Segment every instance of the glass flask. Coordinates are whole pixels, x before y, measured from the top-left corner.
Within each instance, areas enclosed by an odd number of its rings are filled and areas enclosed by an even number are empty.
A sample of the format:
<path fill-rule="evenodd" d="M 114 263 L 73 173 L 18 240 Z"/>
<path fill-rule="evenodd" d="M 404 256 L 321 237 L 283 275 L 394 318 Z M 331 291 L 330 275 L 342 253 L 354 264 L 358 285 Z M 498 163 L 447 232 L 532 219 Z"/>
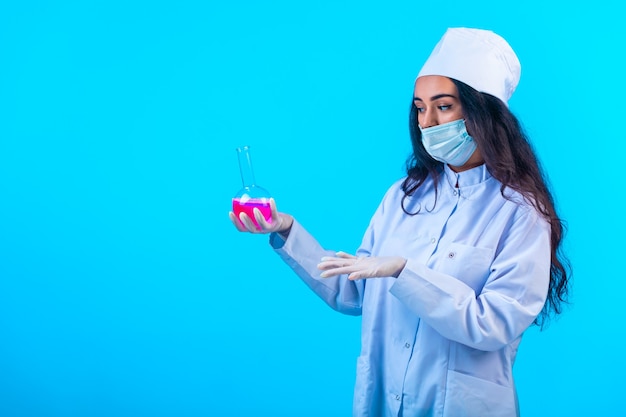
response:
<path fill-rule="evenodd" d="M 250 155 L 250 150 L 249 146 L 244 146 L 236 149 L 238 157 L 239 165 L 243 187 L 232 199 L 233 212 L 239 220 L 239 214 L 243 212 L 248 215 L 256 227 L 260 229 L 259 225 L 255 218 L 253 210 L 258 208 L 266 220 L 271 224 L 271 210 L 269 201 L 271 196 L 267 190 L 257 185 L 256 186 Z"/>

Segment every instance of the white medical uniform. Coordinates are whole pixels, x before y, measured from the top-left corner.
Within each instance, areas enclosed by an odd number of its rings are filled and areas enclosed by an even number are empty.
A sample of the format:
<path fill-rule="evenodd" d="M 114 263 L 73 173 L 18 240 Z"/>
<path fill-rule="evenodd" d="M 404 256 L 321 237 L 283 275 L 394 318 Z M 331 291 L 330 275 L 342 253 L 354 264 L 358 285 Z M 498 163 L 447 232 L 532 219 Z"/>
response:
<path fill-rule="evenodd" d="M 434 183 L 430 177 L 404 204 L 409 212 L 421 211 L 416 215 L 407 215 L 401 208 L 403 193 L 400 180 L 390 188 L 372 218 L 357 252 L 358 256 L 402 256 L 408 261 L 397 278 L 391 277 L 349 281 L 346 275 L 322 279 L 316 266 L 322 256 L 334 255 L 334 251 L 325 250 L 296 220 L 286 241 L 277 234 L 270 235 L 270 242 L 276 251 L 312 290 L 334 309 L 345 314 L 362 315 L 361 353 L 358 359 L 353 415 L 377 417 L 387 416 L 504 417 L 519 415 L 512 369 L 522 334 L 533 322 L 545 303 L 550 279 L 550 227 L 543 217 L 515 191 L 505 190 L 509 200 L 503 197 L 500 190 L 501 184 L 482 166 L 456 174 L 446 166 L 441 173 L 436 205 Z"/>

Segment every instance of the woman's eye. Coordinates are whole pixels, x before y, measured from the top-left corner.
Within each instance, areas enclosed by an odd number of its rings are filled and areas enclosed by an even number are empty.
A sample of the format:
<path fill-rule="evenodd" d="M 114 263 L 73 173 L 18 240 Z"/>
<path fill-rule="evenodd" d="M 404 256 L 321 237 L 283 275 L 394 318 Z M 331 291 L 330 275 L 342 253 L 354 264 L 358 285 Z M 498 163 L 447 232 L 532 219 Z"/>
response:
<path fill-rule="evenodd" d="M 424 112 L 424 108 L 418 107 L 416 107 L 418 113 L 422 113 Z"/>
<path fill-rule="evenodd" d="M 437 107 L 442 111 L 445 111 L 450 109 L 451 105 L 441 105 Z"/>

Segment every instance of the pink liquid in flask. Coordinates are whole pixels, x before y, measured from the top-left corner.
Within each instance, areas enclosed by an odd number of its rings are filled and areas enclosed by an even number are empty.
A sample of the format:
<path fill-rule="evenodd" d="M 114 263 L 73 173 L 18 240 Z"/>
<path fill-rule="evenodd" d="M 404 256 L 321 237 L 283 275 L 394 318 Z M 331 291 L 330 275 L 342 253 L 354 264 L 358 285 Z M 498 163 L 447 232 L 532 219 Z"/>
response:
<path fill-rule="evenodd" d="M 233 198 L 233 211 L 239 220 L 240 213 L 246 213 L 250 218 L 256 227 L 260 230 L 260 226 L 256 220 L 254 214 L 254 208 L 258 208 L 267 222 L 271 224 L 271 207 L 267 198 L 248 198 L 250 199 Z"/>

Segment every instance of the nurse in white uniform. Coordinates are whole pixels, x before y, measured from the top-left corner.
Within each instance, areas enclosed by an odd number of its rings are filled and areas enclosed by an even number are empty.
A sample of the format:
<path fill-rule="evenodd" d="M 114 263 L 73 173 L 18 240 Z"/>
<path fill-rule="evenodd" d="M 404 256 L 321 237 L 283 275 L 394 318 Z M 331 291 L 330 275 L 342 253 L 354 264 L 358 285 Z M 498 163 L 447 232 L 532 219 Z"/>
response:
<path fill-rule="evenodd" d="M 413 153 L 407 165 L 407 176 L 391 185 L 373 216 L 355 255 L 324 249 L 293 216 L 278 211 L 272 200 L 272 222 L 266 222 L 260 212 L 255 213 L 260 230 L 245 213 L 238 219 L 230 212 L 231 221 L 240 232 L 270 233 L 270 244 L 295 273 L 332 308 L 344 314 L 362 315 L 362 344 L 357 364 L 353 416 L 384 416 L 509 417 L 520 416 L 512 369 L 523 332 L 533 324 L 541 325 L 552 315 L 560 313 L 568 292 L 569 265 L 561 250 L 563 227 L 541 170 L 527 138 L 507 104 L 520 79 L 520 62 L 506 40 L 491 31 L 452 27 L 442 37 L 416 78 L 409 119 Z"/>

